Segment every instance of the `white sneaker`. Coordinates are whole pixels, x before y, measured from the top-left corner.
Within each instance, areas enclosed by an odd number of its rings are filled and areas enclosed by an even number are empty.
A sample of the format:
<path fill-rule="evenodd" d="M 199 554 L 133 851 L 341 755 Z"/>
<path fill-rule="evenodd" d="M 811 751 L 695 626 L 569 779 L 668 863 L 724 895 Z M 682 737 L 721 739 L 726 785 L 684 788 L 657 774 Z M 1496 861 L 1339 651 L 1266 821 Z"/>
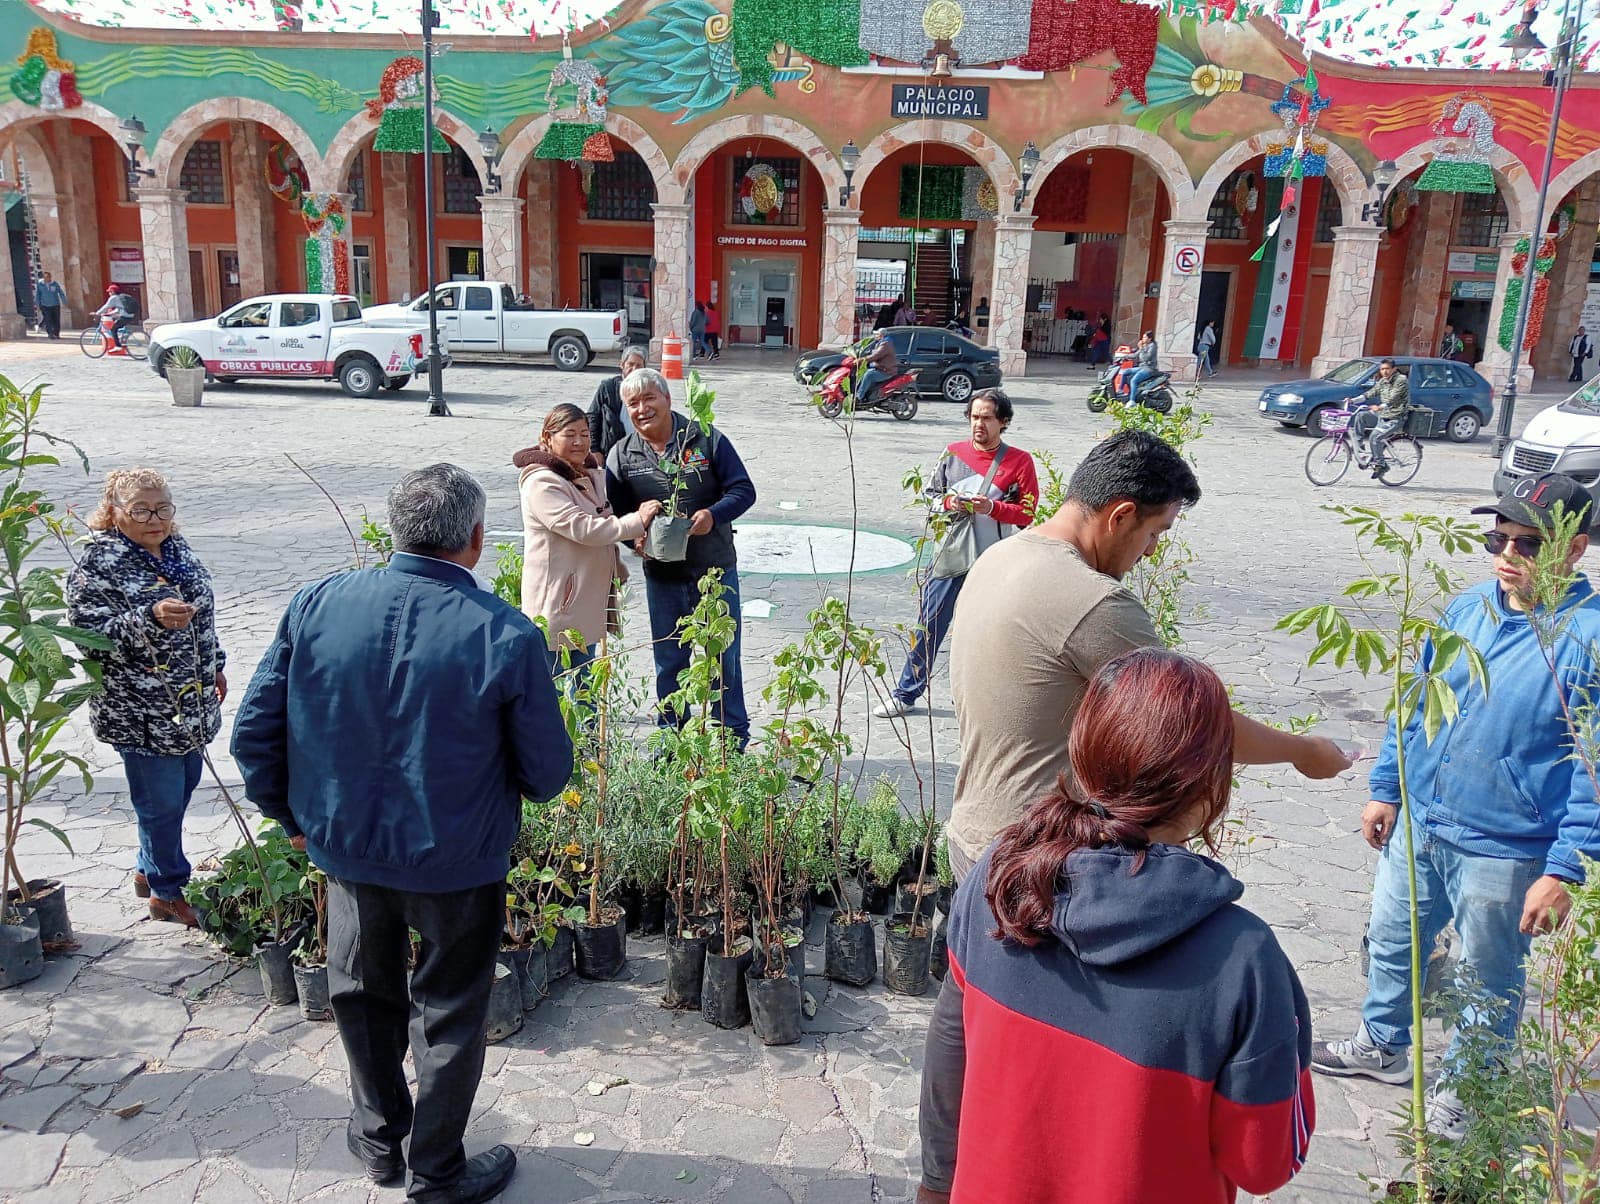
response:
<path fill-rule="evenodd" d="M 1456 1092 L 1448 1088 L 1436 1088 L 1427 1099 L 1425 1111 L 1425 1124 L 1429 1133 L 1449 1142 L 1458 1143 L 1466 1138 L 1470 1124 L 1469 1117 Z"/>
<path fill-rule="evenodd" d="M 1393 1085 L 1404 1085 L 1412 1080 L 1412 1065 L 1409 1048 L 1389 1053 L 1369 1042 L 1363 1025 L 1354 1038 L 1316 1044 L 1313 1050 L 1312 1070 L 1323 1074 L 1347 1077 L 1363 1077 Z"/>
<path fill-rule="evenodd" d="M 903 700 L 895 695 L 891 695 L 888 700 L 875 709 L 873 713 L 877 717 L 887 719 L 902 717 L 912 712 L 915 708 L 915 703 Z"/>

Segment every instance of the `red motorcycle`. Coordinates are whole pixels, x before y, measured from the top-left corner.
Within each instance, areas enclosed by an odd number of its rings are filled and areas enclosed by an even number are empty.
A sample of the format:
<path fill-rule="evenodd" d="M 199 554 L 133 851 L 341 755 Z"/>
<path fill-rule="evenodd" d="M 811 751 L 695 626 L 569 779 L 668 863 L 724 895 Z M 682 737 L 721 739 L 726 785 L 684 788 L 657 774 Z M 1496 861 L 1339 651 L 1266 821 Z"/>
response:
<path fill-rule="evenodd" d="M 872 411 L 887 413 L 901 421 L 908 421 L 915 416 L 918 406 L 915 372 L 902 371 L 877 385 L 865 400 L 854 399 L 859 364 L 865 371 L 858 348 L 846 353 L 839 366 L 823 373 L 813 386 L 813 397 L 822 415 L 830 419 L 838 417 L 849 406 L 856 414 Z"/>

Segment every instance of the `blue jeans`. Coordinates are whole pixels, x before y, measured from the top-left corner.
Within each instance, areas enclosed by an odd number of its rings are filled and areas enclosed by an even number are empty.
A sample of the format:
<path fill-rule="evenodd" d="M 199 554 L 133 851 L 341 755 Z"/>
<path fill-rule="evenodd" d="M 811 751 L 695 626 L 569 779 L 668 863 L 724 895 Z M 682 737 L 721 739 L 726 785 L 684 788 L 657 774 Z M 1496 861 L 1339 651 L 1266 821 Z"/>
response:
<path fill-rule="evenodd" d="M 136 868 L 146 876 L 153 896 L 169 901 L 181 899 L 192 869 L 182 849 L 182 826 L 187 807 L 202 774 L 203 759 L 199 750 L 180 755 L 161 755 L 133 749 L 118 749 L 125 768 L 131 802 L 138 821 L 139 847 Z"/>
<path fill-rule="evenodd" d="M 693 354 L 709 356 L 710 352 L 710 347 L 705 335 L 702 333 L 692 333 Z"/>
<path fill-rule="evenodd" d="M 1155 371 L 1147 368 L 1136 368 L 1127 376 L 1128 386 L 1128 400 L 1137 400 L 1142 382 L 1155 375 Z"/>
<path fill-rule="evenodd" d="M 867 368 L 861 375 L 855 386 L 854 396 L 857 404 L 865 404 L 870 400 L 869 393 L 880 386 L 890 378 L 888 374 L 874 368 Z"/>
<path fill-rule="evenodd" d="M 919 609 L 918 630 L 914 633 L 910 650 L 898 684 L 894 691 L 895 697 L 905 703 L 913 703 L 926 691 L 938 653 L 952 620 L 957 599 L 964 583 L 966 574 L 945 578 L 928 578 L 922 589 Z"/>
<path fill-rule="evenodd" d="M 699 600 L 698 582 L 694 579 L 664 580 L 646 573 L 646 596 L 656 673 L 657 701 L 663 701 L 678 688 L 679 674 L 690 665 L 690 648 L 678 643 L 675 632 L 678 622 L 693 611 Z M 733 641 L 721 657 L 722 723 L 735 734 L 740 751 L 749 742 L 750 726 L 743 690 L 741 662 L 742 624 L 739 578 L 735 567 L 723 569 L 724 600 L 735 623 Z M 689 716 L 670 714 L 663 709 L 658 716 L 660 726 L 683 725 Z"/>
<path fill-rule="evenodd" d="M 1446 1070 L 1460 1066 L 1466 1029 L 1487 1029 L 1501 1043 L 1511 1043 L 1520 1017 L 1525 983 L 1524 965 L 1532 939 L 1518 931 L 1527 891 L 1543 872 L 1543 861 L 1503 859 L 1469 853 L 1416 824 L 1419 933 L 1425 961 L 1446 924 L 1453 919 L 1462 941 L 1457 983 L 1486 997 L 1482 1005 L 1466 1008 L 1446 1053 Z M 1374 883 L 1369 938 L 1369 985 L 1362 1015 L 1369 1038 L 1386 1051 L 1407 1048 L 1411 1039 L 1409 895 L 1404 833 L 1396 831 L 1382 853 Z"/>

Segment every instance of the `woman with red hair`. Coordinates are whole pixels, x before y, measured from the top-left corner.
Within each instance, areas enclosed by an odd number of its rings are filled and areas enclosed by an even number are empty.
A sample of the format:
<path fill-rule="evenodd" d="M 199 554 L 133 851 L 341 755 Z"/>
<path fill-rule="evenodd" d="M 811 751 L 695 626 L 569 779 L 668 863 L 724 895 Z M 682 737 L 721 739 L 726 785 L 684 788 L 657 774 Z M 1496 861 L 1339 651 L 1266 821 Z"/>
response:
<path fill-rule="evenodd" d="M 1067 795 L 1064 781 L 1000 834 L 958 892 L 949 920 L 949 969 L 929 1029 L 922 1087 L 922 1201 L 966 1204 L 1227 1204 L 1241 1189 L 1260 1196 L 1284 1186 L 1303 1163 L 1314 1120 L 1310 1012 L 1296 974 L 1265 922 L 1236 904 L 1244 888 L 1221 864 L 1188 848 L 1196 840 L 1212 852 L 1228 804 L 1233 766 L 1233 720 L 1225 688 L 1206 665 L 1167 650 L 1140 649 L 1113 660 L 1093 679 L 1071 731 L 1068 751 L 1081 798 Z"/>

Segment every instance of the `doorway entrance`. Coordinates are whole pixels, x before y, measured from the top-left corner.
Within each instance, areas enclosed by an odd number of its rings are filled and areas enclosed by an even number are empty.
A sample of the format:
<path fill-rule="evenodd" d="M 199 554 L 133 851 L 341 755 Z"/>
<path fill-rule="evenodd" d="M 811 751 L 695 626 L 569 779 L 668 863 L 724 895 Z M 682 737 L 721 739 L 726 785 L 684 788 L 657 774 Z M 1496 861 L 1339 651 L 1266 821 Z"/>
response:
<path fill-rule="evenodd" d="M 728 264 L 727 340 L 731 343 L 780 348 L 794 346 L 798 312 L 798 260 L 791 258 L 729 257 Z"/>
<path fill-rule="evenodd" d="M 580 255 L 580 304 L 587 309 L 607 311 L 626 309 L 630 342 L 648 342 L 651 329 L 650 276 L 650 257 L 646 255 L 596 252 Z"/>
<path fill-rule="evenodd" d="M 1481 360 L 1485 352 L 1488 325 L 1494 287 L 1494 282 L 1456 281 L 1452 283 L 1452 296 L 1447 309 L 1446 321 L 1453 326 L 1465 345 L 1462 355 L 1466 363 L 1475 364 Z M 1430 355 L 1438 351 L 1438 343 L 1427 351 Z M 1475 295 L 1486 291 L 1487 297 Z"/>
<path fill-rule="evenodd" d="M 477 281 L 483 279 L 483 259 L 481 247 L 453 245 L 446 248 L 447 258 L 447 279 L 454 281 Z"/>
<path fill-rule="evenodd" d="M 238 252 L 232 249 L 221 249 L 217 251 L 220 311 L 230 308 L 242 299 L 240 283 L 240 266 Z"/>
<path fill-rule="evenodd" d="M 1202 275 L 1200 294 L 1196 315 L 1195 335 L 1196 341 L 1207 322 L 1216 322 L 1217 340 L 1213 353 L 1212 369 L 1219 369 L 1225 361 L 1226 337 L 1226 322 L 1231 273 L 1227 271 L 1205 270 Z M 1186 354 L 1194 354 L 1192 348 L 1168 348 L 1168 353 L 1176 357 Z"/>

